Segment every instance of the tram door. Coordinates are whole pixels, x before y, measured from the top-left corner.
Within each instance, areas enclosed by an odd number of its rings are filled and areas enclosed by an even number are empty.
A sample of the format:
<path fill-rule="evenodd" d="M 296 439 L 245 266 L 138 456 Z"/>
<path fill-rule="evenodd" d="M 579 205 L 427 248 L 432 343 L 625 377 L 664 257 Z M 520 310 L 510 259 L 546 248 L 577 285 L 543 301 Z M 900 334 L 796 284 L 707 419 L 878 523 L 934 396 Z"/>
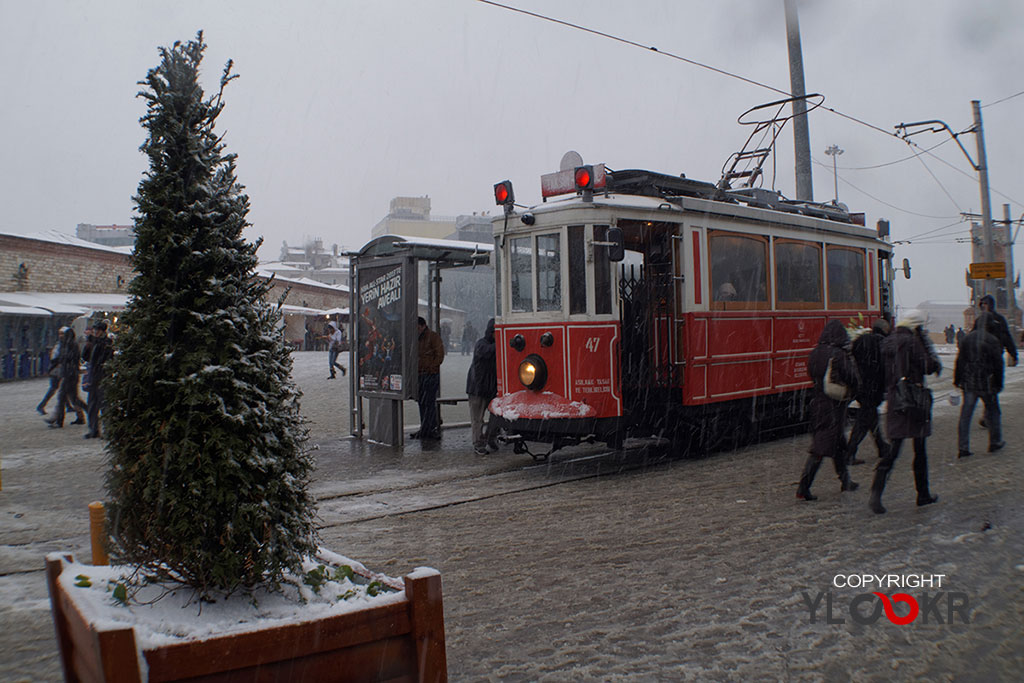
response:
<path fill-rule="evenodd" d="M 665 405 L 668 392 L 677 383 L 671 357 L 673 275 L 670 231 L 665 224 L 637 223 L 636 229 L 629 229 L 620 221 L 626 236 L 627 257 L 620 266 L 619 281 L 619 296 L 622 337 L 621 370 L 624 410 L 634 424 L 659 417 L 648 410 L 650 406 Z"/>

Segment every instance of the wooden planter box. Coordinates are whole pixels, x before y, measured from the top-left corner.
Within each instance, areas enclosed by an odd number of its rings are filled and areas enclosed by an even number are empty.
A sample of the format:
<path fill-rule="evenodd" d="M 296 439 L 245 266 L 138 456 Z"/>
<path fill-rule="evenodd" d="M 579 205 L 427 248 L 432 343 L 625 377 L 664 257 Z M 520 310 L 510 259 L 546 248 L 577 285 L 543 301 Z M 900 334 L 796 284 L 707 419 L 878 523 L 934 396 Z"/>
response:
<path fill-rule="evenodd" d="M 145 659 L 149 681 L 415 681 L 447 681 L 440 573 L 433 570 L 419 570 L 404 578 L 404 600 L 314 620 L 146 649 L 140 653 Z M 134 629 L 117 625 L 96 625 L 80 611 L 57 579 L 72 556 L 52 557 L 47 557 L 47 576 L 54 622 L 66 681 L 129 682 L 143 681 Z"/>

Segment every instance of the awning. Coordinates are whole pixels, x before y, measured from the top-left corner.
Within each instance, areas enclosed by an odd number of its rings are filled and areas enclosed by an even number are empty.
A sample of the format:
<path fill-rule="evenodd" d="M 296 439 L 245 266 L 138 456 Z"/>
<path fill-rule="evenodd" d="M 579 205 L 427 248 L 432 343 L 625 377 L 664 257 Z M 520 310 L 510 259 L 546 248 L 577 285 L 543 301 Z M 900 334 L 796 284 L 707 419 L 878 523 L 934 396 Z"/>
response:
<path fill-rule="evenodd" d="M 488 264 L 494 248 L 493 244 L 386 234 L 371 240 L 356 253 L 360 257 L 381 257 L 401 254 L 411 256 L 419 259 L 440 262 L 445 267 L 457 267 Z"/>

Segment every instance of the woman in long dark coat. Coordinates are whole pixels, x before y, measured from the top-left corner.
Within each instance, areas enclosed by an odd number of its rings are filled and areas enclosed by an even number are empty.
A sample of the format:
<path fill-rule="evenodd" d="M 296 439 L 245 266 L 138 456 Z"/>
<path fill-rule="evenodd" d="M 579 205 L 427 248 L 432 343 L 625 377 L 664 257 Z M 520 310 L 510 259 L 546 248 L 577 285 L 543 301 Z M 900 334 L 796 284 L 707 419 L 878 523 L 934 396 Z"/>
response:
<path fill-rule="evenodd" d="M 938 497 L 932 495 L 929 488 L 926 446 L 925 442 L 931 431 L 931 414 L 919 416 L 906 412 L 898 412 L 893 409 L 895 389 L 900 379 L 905 377 L 911 383 L 923 385 L 925 376 L 929 374 L 940 374 L 942 366 L 923 329 L 928 319 L 928 315 L 915 309 L 906 313 L 897 324 L 896 331 L 882 342 L 883 360 L 886 370 L 887 401 L 886 433 L 891 445 L 888 454 L 881 460 L 876 468 L 868 507 L 878 514 L 886 513 L 886 509 L 882 506 L 881 499 L 887 479 L 897 457 L 904 439 L 912 439 L 914 448 L 913 468 L 917 493 L 917 506 L 923 506 L 936 502 Z"/>
<path fill-rule="evenodd" d="M 844 326 L 837 319 L 827 322 L 817 345 L 808 357 L 808 373 L 813 382 L 811 409 L 812 443 L 796 495 L 798 499 L 809 501 L 817 499 L 811 494 L 810 489 L 823 457 L 832 458 L 836 473 L 841 483 L 841 491 L 853 491 L 859 486 L 850 479 L 846 463 L 846 446 L 843 434 L 848 406 L 857 388 L 857 374 L 855 364 L 848 350 L 849 336 Z M 845 400 L 833 400 L 824 391 L 825 374 L 830 360 L 832 369 L 831 380 L 849 387 L 849 398 Z"/>

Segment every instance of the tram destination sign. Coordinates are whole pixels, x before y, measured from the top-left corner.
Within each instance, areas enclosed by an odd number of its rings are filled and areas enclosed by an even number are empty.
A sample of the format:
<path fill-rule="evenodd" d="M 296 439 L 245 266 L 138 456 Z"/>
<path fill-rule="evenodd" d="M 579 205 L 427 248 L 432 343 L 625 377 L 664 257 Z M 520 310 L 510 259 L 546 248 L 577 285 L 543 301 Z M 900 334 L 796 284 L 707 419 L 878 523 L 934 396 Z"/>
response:
<path fill-rule="evenodd" d="M 1001 261 L 995 262 L 979 262 L 971 263 L 969 267 L 969 271 L 971 279 L 1002 279 L 1006 277 L 1006 267 L 1005 262 Z"/>

